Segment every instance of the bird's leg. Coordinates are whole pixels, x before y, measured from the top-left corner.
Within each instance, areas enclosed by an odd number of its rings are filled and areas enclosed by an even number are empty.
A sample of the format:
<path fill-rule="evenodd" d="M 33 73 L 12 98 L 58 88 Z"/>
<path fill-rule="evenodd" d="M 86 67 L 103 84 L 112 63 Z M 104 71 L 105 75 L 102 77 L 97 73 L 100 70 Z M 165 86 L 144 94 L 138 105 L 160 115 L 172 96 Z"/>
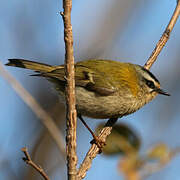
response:
<path fill-rule="evenodd" d="M 118 118 L 110 118 L 104 126 L 104 128 L 109 127 L 111 127 L 117 122 Z M 98 149 L 100 149 L 99 152 L 100 154 L 102 152 L 102 148 L 106 145 L 105 141 L 99 140 L 99 137 L 97 137 L 99 142 L 101 142 L 101 148 Z M 96 143 L 97 145 L 96 141 L 98 141 L 94 138 L 91 142 L 91 144 Z"/>
<path fill-rule="evenodd" d="M 107 122 L 104 127 L 111 127 L 117 122 L 118 118 L 110 118 Z"/>
<path fill-rule="evenodd" d="M 106 123 L 104 126 L 104 128 L 109 127 L 111 127 L 117 122 L 118 118 L 110 118 Z M 94 143 L 94 140 L 92 140 L 91 143 Z M 99 139 L 98 136 L 97 138 Z M 105 145 L 105 142 L 104 143 Z"/>
<path fill-rule="evenodd" d="M 81 115 L 78 115 L 78 117 L 81 121 L 91 134 L 93 137 L 94 138 L 91 142 L 91 143 L 95 143 L 99 148 L 101 152 L 101 149 L 105 146 L 105 142 L 100 140 L 94 133 L 87 124 L 84 120 Z"/>

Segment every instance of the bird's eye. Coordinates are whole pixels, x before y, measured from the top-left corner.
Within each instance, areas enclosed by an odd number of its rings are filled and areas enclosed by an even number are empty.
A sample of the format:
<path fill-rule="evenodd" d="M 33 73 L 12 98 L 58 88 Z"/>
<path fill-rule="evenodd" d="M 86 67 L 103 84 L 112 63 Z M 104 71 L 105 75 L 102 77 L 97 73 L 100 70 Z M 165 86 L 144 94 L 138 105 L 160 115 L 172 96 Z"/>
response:
<path fill-rule="evenodd" d="M 155 87 L 154 83 L 152 81 L 148 80 L 146 80 L 146 84 L 149 88 L 154 89 Z"/>

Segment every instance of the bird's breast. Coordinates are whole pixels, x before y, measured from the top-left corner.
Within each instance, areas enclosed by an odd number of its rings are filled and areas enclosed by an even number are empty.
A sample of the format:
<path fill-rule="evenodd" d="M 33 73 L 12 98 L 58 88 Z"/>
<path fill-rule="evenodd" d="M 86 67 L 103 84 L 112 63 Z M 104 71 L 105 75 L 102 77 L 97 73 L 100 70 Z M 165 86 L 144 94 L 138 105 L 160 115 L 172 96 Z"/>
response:
<path fill-rule="evenodd" d="M 122 116 L 130 114 L 134 112 L 144 105 L 145 103 L 131 95 L 130 95 L 126 92 L 125 94 L 117 93 L 107 96 L 103 96 L 99 95 L 95 92 L 89 91 L 82 87 L 76 87 L 76 100 L 77 108 L 78 112 L 85 116 L 87 116 L 93 118 L 101 119 L 105 119 L 113 117 L 122 117 Z"/>

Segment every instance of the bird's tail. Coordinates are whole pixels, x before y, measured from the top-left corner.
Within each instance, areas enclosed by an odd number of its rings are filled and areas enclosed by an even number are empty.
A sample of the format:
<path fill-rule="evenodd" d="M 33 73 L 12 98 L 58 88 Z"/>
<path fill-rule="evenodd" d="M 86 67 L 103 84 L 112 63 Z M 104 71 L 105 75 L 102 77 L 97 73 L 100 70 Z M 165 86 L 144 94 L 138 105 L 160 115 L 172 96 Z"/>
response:
<path fill-rule="evenodd" d="M 21 59 L 7 59 L 10 61 L 6 64 L 4 65 L 18 67 L 23 68 L 30 69 L 35 71 L 44 73 L 52 71 L 55 67 L 56 66 L 53 66 L 46 64 L 41 63 L 27 60 Z"/>

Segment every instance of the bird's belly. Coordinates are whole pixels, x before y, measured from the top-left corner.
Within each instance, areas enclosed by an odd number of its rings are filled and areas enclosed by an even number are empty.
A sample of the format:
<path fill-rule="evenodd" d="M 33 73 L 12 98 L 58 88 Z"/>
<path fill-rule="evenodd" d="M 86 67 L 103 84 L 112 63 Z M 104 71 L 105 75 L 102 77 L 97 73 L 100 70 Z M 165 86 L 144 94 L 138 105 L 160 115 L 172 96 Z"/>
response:
<path fill-rule="evenodd" d="M 114 94 L 110 96 L 102 96 L 90 91 L 88 91 L 85 89 L 81 87 L 76 87 L 76 99 L 77 109 L 80 114 L 81 112 L 81 115 L 90 117 L 94 118 L 103 119 L 114 117 L 119 117 L 132 113 L 138 109 L 136 106 L 132 97 L 127 97 L 121 96 Z"/>

